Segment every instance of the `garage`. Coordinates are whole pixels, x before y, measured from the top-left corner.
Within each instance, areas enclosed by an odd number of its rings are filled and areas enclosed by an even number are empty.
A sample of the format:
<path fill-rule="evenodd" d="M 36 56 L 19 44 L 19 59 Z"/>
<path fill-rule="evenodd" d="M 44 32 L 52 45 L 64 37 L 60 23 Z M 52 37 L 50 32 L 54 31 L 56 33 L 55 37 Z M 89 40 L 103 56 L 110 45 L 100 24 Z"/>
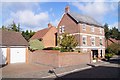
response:
<path fill-rule="evenodd" d="M 0 48 L 0 54 L 1 52 L 0 57 L 0 66 L 2 64 L 6 64 L 7 52 L 7 48 Z"/>
<path fill-rule="evenodd" d="M 2 63 L 2 65 L 6 64 L 21 63 L 27 63 L 28 61 L 28 43 L 25 39 L 21 34 L 20 32 L 11 31 L 1 30 L 0 31 L 0 35 L 2 35 L 2 39 L 1 37 L 2 41 L 1 40 L 2 44 L 0 42 L 0 45 L 3 45 L 1 46 L 0 47 L 0 66 Z"/>
<path fill-rule="evenodd" d="M 11 48 L 10 51 L 10 63 L 22 63 L 26 61 L 26 48 Z"/>

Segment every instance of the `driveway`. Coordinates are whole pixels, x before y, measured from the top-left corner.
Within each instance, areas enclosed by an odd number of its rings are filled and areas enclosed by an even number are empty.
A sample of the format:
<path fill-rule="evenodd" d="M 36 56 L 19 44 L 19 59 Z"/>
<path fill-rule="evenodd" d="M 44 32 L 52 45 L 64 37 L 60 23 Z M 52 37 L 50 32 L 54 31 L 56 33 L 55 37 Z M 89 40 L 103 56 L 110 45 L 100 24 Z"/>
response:
<path fill-rule="evenodd" d="M 47 70 L 47 71 L 53 67 L 51 67 L 37 64 L 30 64 L 20 63 L 18 64 L 10 64 L 2 68 L 2 77 L 5 78 L 22 78 L 20 77 L 27 78 L 31 78 L 29 77 L 33 78 L 35 76 L 33 75 L 37 75 L 35 73 L 39 74 L 37 73 L 41 72 Z"/>

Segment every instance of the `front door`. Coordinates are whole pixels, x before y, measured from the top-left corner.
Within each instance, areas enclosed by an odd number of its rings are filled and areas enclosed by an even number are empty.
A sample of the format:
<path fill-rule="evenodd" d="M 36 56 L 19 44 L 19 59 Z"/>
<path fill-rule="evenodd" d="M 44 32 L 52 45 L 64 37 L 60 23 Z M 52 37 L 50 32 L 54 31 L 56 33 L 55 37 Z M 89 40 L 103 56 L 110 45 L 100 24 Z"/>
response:
<path fill-rule="evenodd" d="M 98 58 L 98 50 L 92 50 L 92 57 L 93 59 Z"/>

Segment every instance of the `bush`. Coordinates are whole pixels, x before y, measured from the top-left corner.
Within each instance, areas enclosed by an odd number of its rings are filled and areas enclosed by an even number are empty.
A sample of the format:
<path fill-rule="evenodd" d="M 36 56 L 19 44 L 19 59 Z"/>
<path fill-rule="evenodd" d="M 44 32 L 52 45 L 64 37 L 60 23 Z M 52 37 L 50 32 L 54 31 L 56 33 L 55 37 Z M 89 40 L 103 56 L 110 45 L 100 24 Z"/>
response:
<path fill-rule="evenodd" d="M 54 47 L 51 49 L 56 50 L 60 50 L 60 48 L 58 47 Z"/>
<path fill-rule="evenodd" d="M 108 61 L 111 57 L 112 59 L 112 56 L 115 54 L 113 53 L 107 53 L 106 52 L 105 57 Z"/>
<path fill-rule="evenodd" d="M 30 44 L 29 48 L 31 48 L 29 49 L 33 51 L 36 50 L 42 50 L 44 47 L 42 41 L 40 41 L 37 39 L 33 40 L 30 40 L 29 44 Z"/>
<path fill-rule="evenodd" d="M 62 48 L 61 47 L 60 52 L 68 52 L 68 50 L 64 48 Z"/>

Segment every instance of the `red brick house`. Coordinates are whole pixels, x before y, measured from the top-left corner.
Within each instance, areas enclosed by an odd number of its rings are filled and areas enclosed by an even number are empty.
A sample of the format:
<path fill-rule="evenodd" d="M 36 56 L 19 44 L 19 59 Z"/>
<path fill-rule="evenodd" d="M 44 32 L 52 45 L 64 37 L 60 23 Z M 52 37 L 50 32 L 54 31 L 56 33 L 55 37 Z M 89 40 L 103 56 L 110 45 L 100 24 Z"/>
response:
<path fill-rule="evenodd" d="M 58 25 L 58 36 L 61 36 L 62 33 L 70 33 L 68 34 L 73 35 L 75 36 L 77 41 L 78 41 L 78 46 L 75 48 L 77 49 L 84 53 L 88 52 L 91 53 L 91 58 L 94 59 L 95 57 L 104 58 L 105 50 L 105 42 L 104 29 L 102 25 L 97 22 L 97 21 L 90 17 L 85 15 L 80 14 L 73 12 L 71 12 L 69 7 L 68 5 L 65 9 L 65 12 L 62 17 Z"/>
<path fill-rule="evenodd" d="M 48 26 L 48 28 L 43 29 L 36 32 L 30 39 L 30 40 L 39 39 L 37 40 L 42 40 L 43 43 L 45 48 L 50 47 L 55 47 L 57 44 L 57 29 L 49 23 Z"/>

